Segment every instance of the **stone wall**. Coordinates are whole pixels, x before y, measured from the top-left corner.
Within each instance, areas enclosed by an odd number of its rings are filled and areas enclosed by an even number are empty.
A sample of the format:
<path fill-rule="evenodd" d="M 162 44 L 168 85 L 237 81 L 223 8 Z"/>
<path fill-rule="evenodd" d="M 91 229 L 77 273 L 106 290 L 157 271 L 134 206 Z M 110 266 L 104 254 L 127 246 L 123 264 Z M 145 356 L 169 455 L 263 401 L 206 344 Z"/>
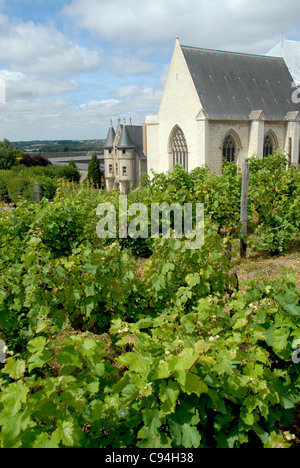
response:
<path fill-rule="evenodd" d="M 203 136 L 200 128 L 196 119 L 202 107 L 196 90 L 183 55 L 179 42 L 177 40 L 170 67 L 158 115 L 148 117 L 146 121 L 147 133 L 147 145 L 148 173 L 152 168 L 157 172 L 166 172 L 170 167 L 170 156 L 171 151 L 170 142 L 170 137 L 175 126 L 179 126 L 183 132 L 188 143 L 189 159 L 189 170 L 204 163 L 203 155 L 199 155 L 199 141 Z"/>

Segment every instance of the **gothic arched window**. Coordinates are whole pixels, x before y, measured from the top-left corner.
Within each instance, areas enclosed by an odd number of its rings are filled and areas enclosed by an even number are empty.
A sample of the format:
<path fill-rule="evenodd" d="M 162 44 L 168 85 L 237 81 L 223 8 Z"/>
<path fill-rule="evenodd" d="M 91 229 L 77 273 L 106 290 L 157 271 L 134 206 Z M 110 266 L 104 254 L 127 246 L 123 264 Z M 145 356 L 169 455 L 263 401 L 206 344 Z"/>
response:
<path fill-rule="evenodd" d="M 188 149 L 186 140 L 184 134 L 180 128 L 178 127 L 175 134 L 174 135 L 172 145 L 173 168 L 176 164 L 181 164 L 187 171 L 188 169 Z"/>
<path fill-rule="evenodd" d="M 223 143 L 223 157 L 228 163 L 235 162 L 236 152 L 236 145 L 234 139 L 231 137 L 233 136 L 228 135 L 225 139 Z"/>
<path fill-rule="evenodd" d="M 267 135 L 264 140 L 264 146 L 263 157 L 273 156 L 273 151 L 275 144 L 273 140 L 270 135 Z"/>

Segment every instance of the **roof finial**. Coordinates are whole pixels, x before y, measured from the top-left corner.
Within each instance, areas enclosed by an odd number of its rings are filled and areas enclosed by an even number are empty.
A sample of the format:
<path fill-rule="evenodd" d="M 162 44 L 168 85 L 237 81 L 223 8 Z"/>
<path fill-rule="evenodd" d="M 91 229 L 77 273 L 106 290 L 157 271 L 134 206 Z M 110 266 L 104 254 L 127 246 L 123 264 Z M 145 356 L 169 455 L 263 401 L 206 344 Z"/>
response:
<path fill-rule="evenodd" d="M 132 118 L 130 116 L 130 124 L 132 127 Z"/>
<path fill-rule="evenodd" d="M 124 125 L 126 125 L 126 119 L 124 115 Z"/>
<path fill-rule="evenodd" d="M 118 117 L 118 122 L 120 126 L 121 120 L 121 119 L 122 118 Z"/>

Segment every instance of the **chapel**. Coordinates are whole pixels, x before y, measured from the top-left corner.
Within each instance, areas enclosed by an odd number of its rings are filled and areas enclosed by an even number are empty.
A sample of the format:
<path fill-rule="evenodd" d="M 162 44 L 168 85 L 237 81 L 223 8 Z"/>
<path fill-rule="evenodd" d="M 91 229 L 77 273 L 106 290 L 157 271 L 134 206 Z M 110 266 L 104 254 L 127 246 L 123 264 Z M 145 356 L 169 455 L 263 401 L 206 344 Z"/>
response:
<path fill-rule="evenodd" d="M 261 158 L 271 155 L 275 149 L 286 154 L 292 163 L 299 163 L 300 117 L 300 100 L 295 100 L 296 85 L 283 58 L 204 49 L 181 45 L 177 38 L 159 110 L 157 115 L 147 117 L 146 122 L 148 172 L 165 172 L 177 164 L 181 164 L 189 171 L 199 166 L 206 165 L 217 174 L 221 173 L 224 160 L 241 165 L 249 157 L 255 156 Z"/>
<path fill-rule="evenodd" d="M 126 194 L 131 183 L 136 187 L 143 172 L 147 171 L 151 178 L 153 171 L 159 173 L 168 171 L 177 164 L 181 164 L 188 172 L 204 164 L 217 174 L 221 174 L 224 161 L 234 162 L 241 167 L 246 159 L 253 156 L 260 158 L 269 157 L 276 150 L 287 155 L 291 163 L 299 164 L 300 132 L 300 91 L 284 59 L 279 57 L 212 50 L 181 45 L 177 37 L 165 86 L 157 115 L 147 117 L 144 126 L 121 125 L 120 121 L 116 132 L 111 125 L 105 145 L 105 169 L 107 190 L 117 186 Z"/>

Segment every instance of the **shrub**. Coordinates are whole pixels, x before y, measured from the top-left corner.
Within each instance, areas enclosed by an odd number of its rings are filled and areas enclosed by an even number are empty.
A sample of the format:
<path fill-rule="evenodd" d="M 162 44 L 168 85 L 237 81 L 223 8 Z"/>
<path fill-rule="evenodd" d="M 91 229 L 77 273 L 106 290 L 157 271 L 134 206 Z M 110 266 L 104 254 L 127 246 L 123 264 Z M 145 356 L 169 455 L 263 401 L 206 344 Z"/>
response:
<path fill-rule="evenodd" d="M 3 142 L 0 142 L 0 170 L 8 170 L 17 163 L 17 159 L 21 157 L 23 153 L 18 149 L 14 148 L 12 144 L 6 139 L 4 139 Z"/>
<path fill-rule="evenodd" d="M 97 154 L 95 153 L 92 158 L 89 164 L 88 171 L 88 179 L 91 184 L 96 188 L 101 188 L 102 186 L 101 177 L 102 177 L 100 169 L 100 163 L 97 157 Z"/>
<path fill-rule="evenodd" d="M 22 158 L 19 163 L 20 165 L 24 165 L 26 167 L 32 167 L 37 166 L 46 167 L 52 165 L 52 163 L 46 158 L 43 155 L 39 154 L 34 154 L 24 153 Z"/>
<path fill-rule="evenodd" d="M 299 216 L 297 208 L 299 204 L 300 174 L 300 169 L 294 166 L 287 169 L 287 159 L 281 154 L 275 153 L 274 156 L 258 160 L 254 158 L 250 160 L 249 212 L 249 216 L 256 218 L 256 222 L 250 219 L 249 224 L 254 233 L 255 238 L 252 246 L 261 250 L 277 254 L 282 252 L 287 248 L 295 234 L 299 231 Z"/>

